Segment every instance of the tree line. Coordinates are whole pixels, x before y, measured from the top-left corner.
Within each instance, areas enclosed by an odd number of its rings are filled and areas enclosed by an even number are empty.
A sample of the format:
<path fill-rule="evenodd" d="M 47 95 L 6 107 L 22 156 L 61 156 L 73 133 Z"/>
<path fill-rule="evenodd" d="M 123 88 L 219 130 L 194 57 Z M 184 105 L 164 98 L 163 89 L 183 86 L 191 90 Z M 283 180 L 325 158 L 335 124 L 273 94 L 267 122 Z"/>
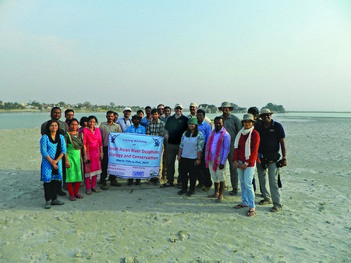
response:
<path fill-rule="evenodd" d="M 47 104 L 49 103 L 43 103 L 36 101 L 31 101 L 27 103 L 9 102 L 5 102 L 0 99 L 0 110 L 28 110 L 49 111 L 53 107 L 57 106 L 64 109 L 70 108 L 76 111 L 88 111 L 93 112 L 106 111 L 110 110 L 118 112 L 122 112 L 126 105 L 117 105 L 112 102 L 107 105 L 98 105 L 88 102 L 72 104 L 66 103 L 62 101 L 55 103 Z M 198 107 L 204 109 L 208 113 L 219 113 L 218 106 L 211 104 L 201 103 Z M 284 113 L 286 112 L 285 108 L 281 105 L 273 104 L 274 103 L 269 103 L 262 108 L 269 108 L 271 111 L 279 113 Z M 233 109 L 232 113 L 243 113 L 247 112 L 247 107 L 241 107 L 234 103 L 231 103 Z M 136 112 L 137 110 L 145 108 L 138 106 L 131 106 L 131 109 Z"/>

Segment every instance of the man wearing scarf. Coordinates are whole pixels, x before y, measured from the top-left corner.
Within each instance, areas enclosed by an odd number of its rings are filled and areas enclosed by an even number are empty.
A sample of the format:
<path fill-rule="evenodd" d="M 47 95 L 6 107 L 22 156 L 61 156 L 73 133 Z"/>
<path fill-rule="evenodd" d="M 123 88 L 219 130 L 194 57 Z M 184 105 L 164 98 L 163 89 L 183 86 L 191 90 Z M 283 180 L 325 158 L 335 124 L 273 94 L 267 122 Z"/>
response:
<path fill-rule="evenodd" d="M 209 168 L 212 179 L 214 183 L 215 191 L 212 195 L 208 196 L 212 198 L 216 198 L 219 203 L 223 200 L 223 196 L 225 187 L 225 164 L 227 160 L 230 149 L 231 136 L 230 135 L 223 126 L 223 121 L 222 117 L 216 117 L 214 120 L 215 129 L 211 133 L 209 137 L 207 142 L 205 155 L 206 165 Z"/>

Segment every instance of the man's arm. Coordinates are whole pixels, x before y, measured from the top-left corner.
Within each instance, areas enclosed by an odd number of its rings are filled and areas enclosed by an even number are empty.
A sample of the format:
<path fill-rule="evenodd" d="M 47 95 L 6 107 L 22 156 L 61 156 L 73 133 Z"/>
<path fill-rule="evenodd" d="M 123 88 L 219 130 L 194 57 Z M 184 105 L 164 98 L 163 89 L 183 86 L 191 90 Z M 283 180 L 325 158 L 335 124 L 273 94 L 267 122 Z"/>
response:
<path fill-rule="evenodd" d="M 282 157 L 282 165 L 285 166 L 287 165 L 286 152 L 286 150 L 285 139 L 283 138 L 279 140 L 282 154 L 283 159 Z"/>

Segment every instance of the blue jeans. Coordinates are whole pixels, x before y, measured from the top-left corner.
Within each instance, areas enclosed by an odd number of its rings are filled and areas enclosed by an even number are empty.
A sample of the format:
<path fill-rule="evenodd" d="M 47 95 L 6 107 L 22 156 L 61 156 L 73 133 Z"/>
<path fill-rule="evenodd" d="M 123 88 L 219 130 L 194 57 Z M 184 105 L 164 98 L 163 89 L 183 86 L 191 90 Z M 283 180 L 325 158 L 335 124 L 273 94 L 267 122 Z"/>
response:
<path fill-rule="evenodd" d="M 255 170 L 255 166 L 253 167 L 248 167 L 244 170 L 243 170 L 239 168 L 237 169 L 240 181 L 242 194 L 242 203 L 249 206 L 249 208 L 255 208 L 255 201 L 254 203 L 255 196 L 252 182 Z"/>

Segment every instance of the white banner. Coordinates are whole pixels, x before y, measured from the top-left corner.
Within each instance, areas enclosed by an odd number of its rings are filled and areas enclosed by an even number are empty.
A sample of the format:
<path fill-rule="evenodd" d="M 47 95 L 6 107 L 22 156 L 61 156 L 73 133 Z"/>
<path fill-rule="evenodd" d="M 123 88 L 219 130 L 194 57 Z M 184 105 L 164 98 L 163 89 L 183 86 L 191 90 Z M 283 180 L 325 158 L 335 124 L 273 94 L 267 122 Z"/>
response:
<path fill-rule="evenodd" d="M 110 133 L 109 138 L 109 149 L 108 153 L 109 155 L 108 170 L 109 174 L 119 177 L 129 179 L 149 179 L 158 175 L 162 158 L 163 144 L 163 138 L 159 136 L 143 135 L 131 133 Z"/>

